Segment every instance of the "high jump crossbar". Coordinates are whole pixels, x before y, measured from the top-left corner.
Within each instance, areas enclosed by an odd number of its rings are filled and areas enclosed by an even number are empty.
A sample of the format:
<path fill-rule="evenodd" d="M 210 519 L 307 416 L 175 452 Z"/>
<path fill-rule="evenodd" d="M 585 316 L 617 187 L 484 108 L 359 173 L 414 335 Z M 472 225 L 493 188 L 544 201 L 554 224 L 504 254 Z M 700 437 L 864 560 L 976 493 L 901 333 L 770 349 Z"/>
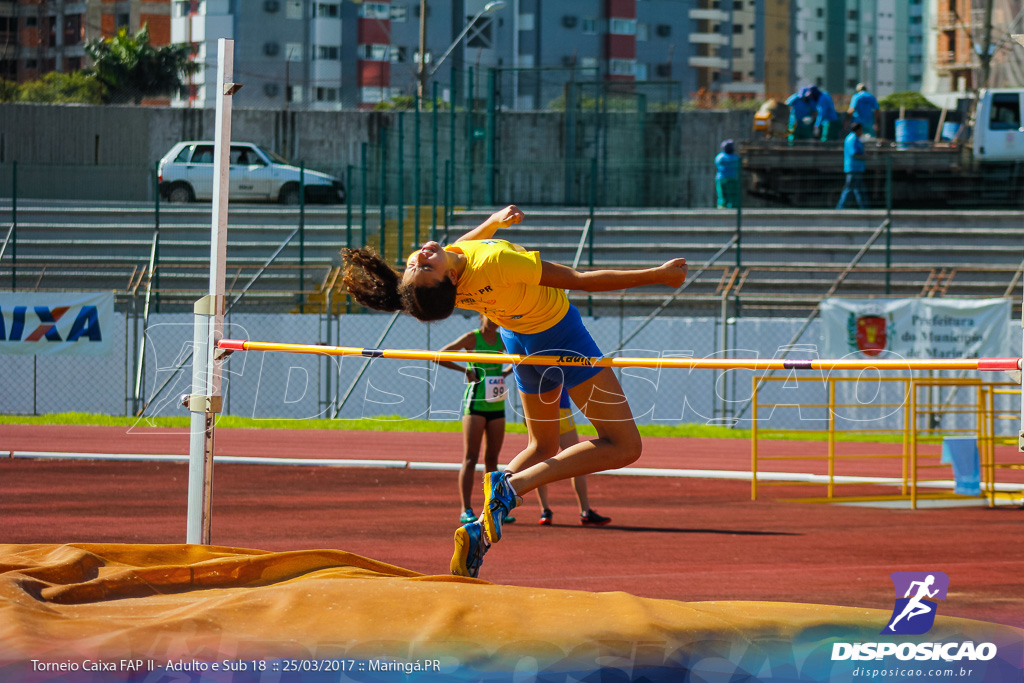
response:
<path fill-rule="evenodd" d="M 227 351 L 258 351 L 333 356 L 355 356 L 369 358 L 494 363 L 557 366 L 630 367 L 696 369 L 801 370 L 946 370 L 1009 371 L 1021 369 L 1022 358 L 928 359 L 887 359 L 875 360 L 853 359 L 717 359 L 682 357 L 587 357 L 568 354 L 556 355 L 533 355 L 430 351 L 410 349 L 388 349 L 267 342 L 230 339 L 220 339 L 218 348 Z"/>

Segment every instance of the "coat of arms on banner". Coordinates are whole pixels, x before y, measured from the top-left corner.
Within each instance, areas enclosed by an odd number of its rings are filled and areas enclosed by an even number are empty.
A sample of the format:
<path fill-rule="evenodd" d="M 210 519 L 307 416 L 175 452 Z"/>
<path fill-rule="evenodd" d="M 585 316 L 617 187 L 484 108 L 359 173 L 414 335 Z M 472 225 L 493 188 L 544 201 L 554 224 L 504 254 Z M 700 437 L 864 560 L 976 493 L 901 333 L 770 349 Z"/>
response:
<path fill-rule="evenodd" d="M 864 315 L 858 316 L 851 311 L 848 318 L 848 342 L 851 350 L 857 350 L 869 357 L 876 357 L 885 350 L 889 339 L 889 322 L 884 317 L 877 315 Z"/>

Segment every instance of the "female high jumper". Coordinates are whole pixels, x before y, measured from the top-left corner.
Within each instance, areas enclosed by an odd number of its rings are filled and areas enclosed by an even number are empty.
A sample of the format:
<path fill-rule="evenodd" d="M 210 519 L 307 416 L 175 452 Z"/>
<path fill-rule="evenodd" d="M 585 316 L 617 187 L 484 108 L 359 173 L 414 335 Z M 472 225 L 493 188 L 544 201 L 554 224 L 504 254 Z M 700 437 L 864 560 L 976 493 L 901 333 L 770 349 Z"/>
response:
<path fill-rule="evenodd" d="M 497 323 L 508 354 L 560 355 L 567 359 L 601 357 L 601 352 L 564 292 L 568 289 L 592 292 L 619 290 L 646 285 L 681 286 L 686 278 L 687 266 L 684 258 L 673 259 L 655 268 L 632 270 L 600 270 L 581 272 L 566 266 L 541 260 L 540 255 L 504 240 L 492 239 L 498 229 L 522 222 L 524 213 L 514 205 L 498 211 L 453 244 L 443 248 L 436 242 L 428 242 L 408 257 L 404 272 L 399 274 L 375 253 L 367 248 L 342 250 L 347 262 L 344 281 L 353 297 L 362 305 L 382 311 L 403 311 L 425 322 L 448 318 L 456 307 L 477 311 Z M 579 365 L 540 366 L 520 364 L 514 370 L 529 434 L 528 446 L 514 458 L 504 472 L 492 472 L 484 479 L 484 505 L 479 520 L 462 525 L 455 533 L 455 548 L 450 568 L 452 574 L 475 577 L 491 544 L 501 540 L 503 518 L 522 501 L 521 495 L 551 482 L 626 466 L 641 455 L 641 439 L 620 384 L 610 368 L 599 368 L 582 361 Z M 559 396 L 564 384 L 571 398 L 596 429 L 597 437 L 559 451 Z"/>

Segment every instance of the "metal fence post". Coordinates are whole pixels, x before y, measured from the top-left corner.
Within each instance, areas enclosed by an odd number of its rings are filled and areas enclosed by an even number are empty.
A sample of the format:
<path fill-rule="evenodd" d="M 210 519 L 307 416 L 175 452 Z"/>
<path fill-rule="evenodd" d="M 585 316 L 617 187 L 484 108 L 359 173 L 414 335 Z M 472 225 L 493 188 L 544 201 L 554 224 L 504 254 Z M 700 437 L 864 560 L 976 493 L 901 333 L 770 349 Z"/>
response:
<path fill-rule="evenodd" d="M 744 183 L 742 158 L 740 158 L 738 164 L 738 172 L 739 190 L 737 196 L 736 225 L 736 267 L 739 269 L 742 265 L 741 251 L 742 241 L 742 199 Z"/>
<path fill-rule="evenodd" d="M 299 308 L 300 314 L 304 312 L 304 235 L 305 213 L 305 165 L 304 161 L 300 161 L 299 194 L 299 221 L 298 225 L 299 249 Z"/>
<path fill-rule="evenodd" d="M 572 189 L 575 179 L 576 144 L 575 139 L 575 115 L 576 85 L 574 81 L 570 81 L 564 86 L 565 98 L 564 126 L 565 130 L 565 141 L 564 156 L 565 160 L 564 177 L 564 203 L 569 206 L 574 202 Z"/>
<path fill-rule="evenodd" d="M 495 164 L 497 112 L 496 83 L 496 70 L 492 67 L 489 71 L 487 117 L 488 115 L 487 134 L 487 152 L 486 161 L 487 183 L 487 199 L 490 206 L 495 206 L 496 168 Z"/>
<path fill-rule="evenodd" d="M 444 232 L 444 241 L 447 243 L 449 231 L 450 205 L 449 201 L 452 193 L 451 189 L 452 161 L 446 159 L 444 167 L 444 220 L 443 224 Z"/>
<path fill-rule="evenodd" d="M 12 223 L 10 244 L 11 246 L 12 270 L 11 277 L 11 287 L 12 291 L 16 289 L 17 251 L 17 227 L 18 217 L 17 206 L 18 190 L 17 186 L 18 172 L 18 164 L 15 160 L 12 165 Z"/>
<path fill-rule="evenodd" d="M 892 156 L 886 156 L 886 208 L 887 216 L 885 258 L 886 271 L 885 274 L 885 293 L 889 295 L 891 286 L 891 240 L 893 191 L 892 184 Z"/>
<path fill-rule="evenodd" d="M 414 208 L 414 242 L 415 246 L 420 246 L 421 200 L 421 103 L 418 93 L 414 98 L 413 114 L 414 118 Z"/>
<path fill-rule="evenodd" d="M 472 207 L 473 203 L 473 151 L 474 129 L 473 123 L 474 99 L 474 68 L 469 65 L 468 70 L 466 109 L 466 169 L 465 173 L 466 179 L 466 205 L 467 209 Z"/>
<path fill-rule="evenodd" d="M 386 226 L 385 221 L 386 217 L 387 157 L 387 128 L 383 126 L 380 128 L 379 141 L 380 173 L 379 202 L 379 253 L 382 259 L 386 260 Z"/>
<path fill-rule="evenodd" d="M 396 199 L 397 213 L 397 246 L 396 263 L 402 264 L 406 248 L 404 241 L 404 177 L 404 153 L 404 128 L 403 124 L 404 118 L 402 112 L 397 112 L 398 135 L 397 146 L 397 195 Z"/>
<path fill-rule="evenodd" d="M 368 146 L 365 142 L 361 144 L 361 247 L 367 246 L 367 203 Z"/>
<path fill-rule="evenodd" d="M 160 297 L 159 292 L 159 262 L 160 242 L 159 238 L 160 230 L 160 199 L 159 176 L 159 162 L 156 162 L 154 180 L 155 178 L 154 225 L 154 240 L 155 244 L 152 262 L 152 269 L 150 275 L 152 290 L 155 290 L 154 300 L 155 306 L 155 311 L 159 312 Z"/>
<path fill-rule="evenodd" d="M 345 243 L 347 248 L 352 248 L 352 188 L 353 166 L 351 163 L 346 165 L 346 236 Z"/>
<path fill-rule="evenodd" d="M 450 170 L 452 177 L 449 182 L 448 171 L 446 171 L 446 175 L 445 182 L 454 184 L 454 180 L 456 152 L 456 118 L 457 86 L 458 72 L 454 67 L 451 72 L 450 115 L 450 129 L 449 152 Z M 446 208 L 453 204 L 455 193 L 453 187 L 448 187 L 445 192 L 445 200 Z M 445 225 L 446 237 L 447 235 L 448 219 L 446 214 Z M 449 204 L 449 192 L 451 195 L 451 204 Z"/>
<path fill-rule="evenodd" d="M 438 129 L 439 125 L 437 108 L 438 96 L 438 82 L 434 81 L 432 85 L 432 104 L 431 108 L 432 114 L 432 161 L 431 165 L 432 189 L 431 240 L 436 242 L 437 236 L 438 179 L 437 174 L 439 162 L 438 135 Z"/>

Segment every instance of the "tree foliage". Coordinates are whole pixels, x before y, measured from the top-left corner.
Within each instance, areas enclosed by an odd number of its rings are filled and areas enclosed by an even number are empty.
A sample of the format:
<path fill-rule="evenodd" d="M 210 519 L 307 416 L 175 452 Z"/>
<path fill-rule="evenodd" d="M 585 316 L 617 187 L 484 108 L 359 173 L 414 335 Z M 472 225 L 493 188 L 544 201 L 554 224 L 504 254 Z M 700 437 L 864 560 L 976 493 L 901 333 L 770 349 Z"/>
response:
<path fill-rule="evenodd" d="M 104 100 L 105 90 L 102 84 L 94 77 L 86 72 L 79 71 L 70 73 L 51 72 L 36 80 L 17 86 L 15 101 L 60 104 L 76 103 L 81 104 L 102 104 Z"/>
<path fill-rule="evenodd" d="M 0 79 L 0 102 L 10 102 L 17 101 L 20 91 L 20 86 L 16 82 Z"/>
<path fill-rule="evenodd" d="M 84 49 L 93 62 L 92 72 L 107 90 L 107 101 L 119 101 L 130 100 L 138 104 L 146 96 L 169 95 L 183 85 L 183 78 L 198 71 L 201 66 L 190 59 L 190 47 L 186 44 L 178 44 L 157 48 L 151 46 L 148 26 L 144 25 L 135 35 L 129 35 L 126 28 L 120 29 L 117 35 L 111 38 L 90 41 Z"/>
<path fill-rule="evenodd" d="M 893 93 L 883 98 L 879 102 L 879 108 L 885 110 L 897 110 L 902 107 L 909 110 L 932 109 L 938 108 L 920 93 L 913 91 Z"/>

